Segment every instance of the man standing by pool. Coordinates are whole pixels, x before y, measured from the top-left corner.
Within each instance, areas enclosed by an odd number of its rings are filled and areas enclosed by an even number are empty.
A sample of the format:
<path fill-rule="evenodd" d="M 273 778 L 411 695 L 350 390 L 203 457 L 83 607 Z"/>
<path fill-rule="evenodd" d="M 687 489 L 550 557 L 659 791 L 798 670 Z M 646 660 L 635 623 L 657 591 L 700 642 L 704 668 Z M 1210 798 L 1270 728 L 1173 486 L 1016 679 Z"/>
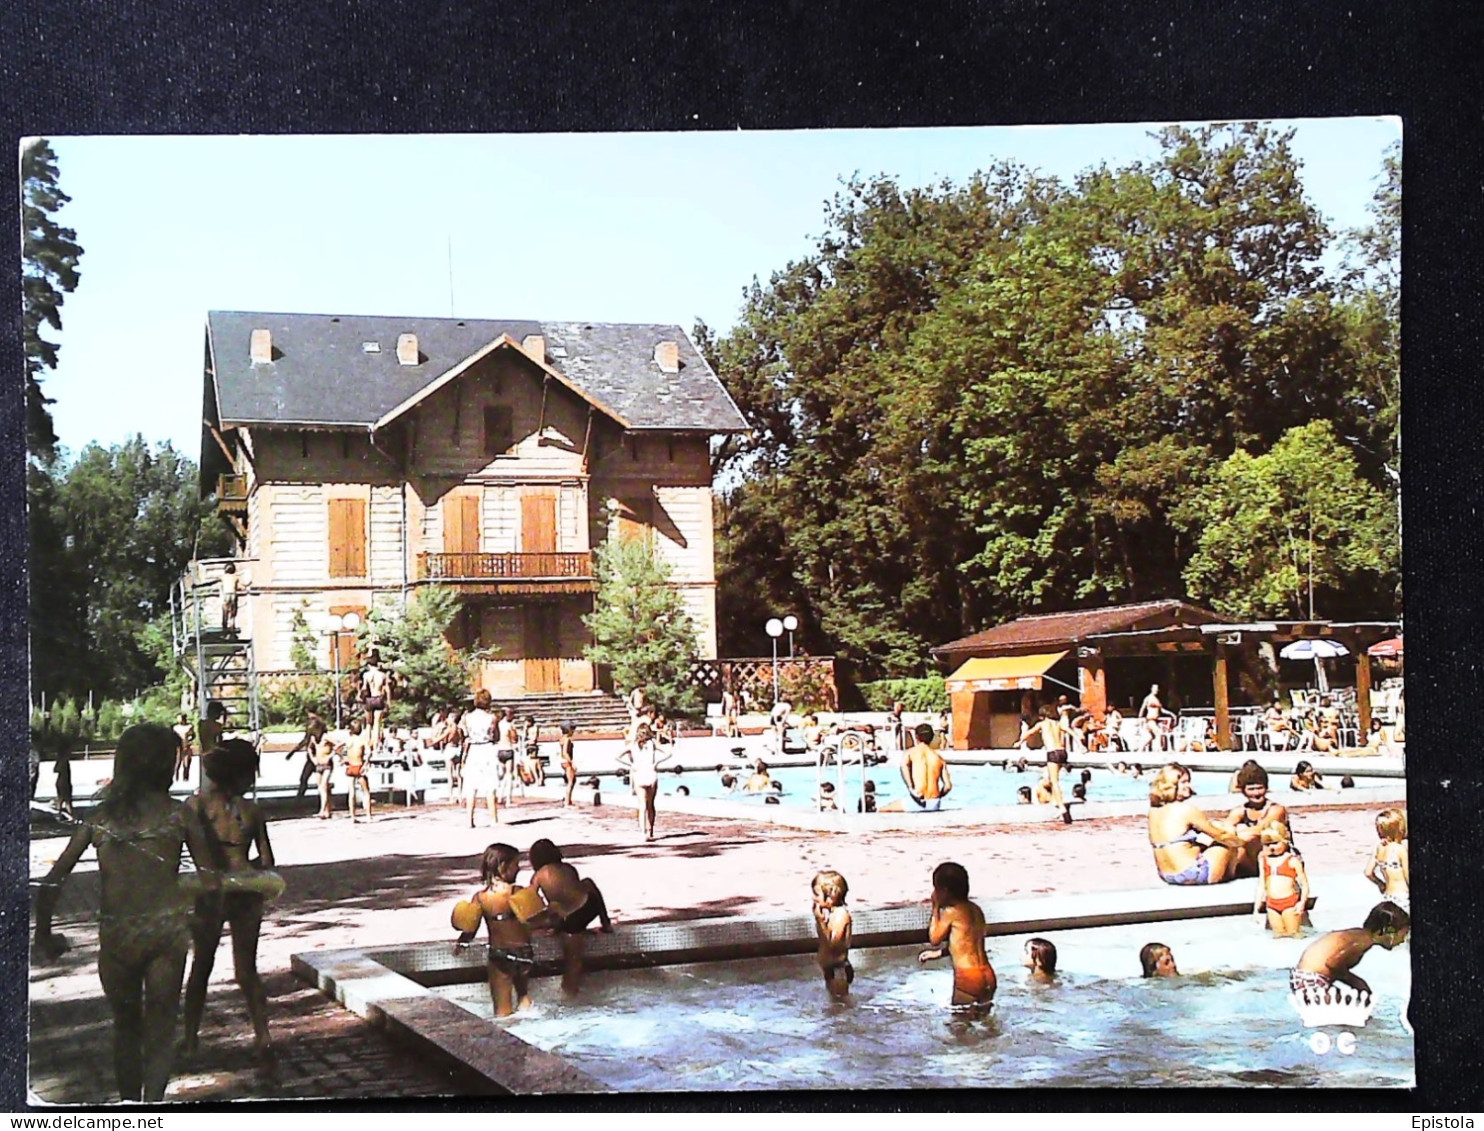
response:
<path fill-rule="evenodd" d="M 901 772 L 910 797 L 924 811 L 938 811 L 943 797 L 952 790 L 951 775 L 941 753 L 933 747 L 934 729 L 929 723 L 920 723 L 914 730 L 915 744 L 907 751 L 903 760 Z"/>

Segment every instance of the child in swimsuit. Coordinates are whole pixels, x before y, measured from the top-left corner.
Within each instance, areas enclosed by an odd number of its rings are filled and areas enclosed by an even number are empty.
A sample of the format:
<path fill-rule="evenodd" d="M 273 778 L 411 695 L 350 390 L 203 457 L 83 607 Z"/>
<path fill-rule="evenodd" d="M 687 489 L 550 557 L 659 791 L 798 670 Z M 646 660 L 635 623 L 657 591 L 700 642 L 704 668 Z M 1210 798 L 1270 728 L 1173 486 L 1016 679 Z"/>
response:
<path fill-rule="evenodd" d="M 571 721 L 563 721 L 560 725 L 559 754 L 560 762 L 566 784 L 564 807 L 570 807 L 573 803 L 573 794 L 577 781 L 574 757 L 574 742 L 573 738 L 575 727 Z"/>
<path fill-rule="evenodd" d="M 1044 938 L 1033 938 L 1028 940 L 1025 946 L 1023 964 L 1030 972 L 1031 980 L 1040 983 L 1051 983 L 1055 981 L 1057 960 L 1057 950 L 1054 944 Z"/>
<path fill-rule="evenodd" d="M 1254 916 L 1260 924 L 1265 921 L 1274 937 L 1294 937 L 1299 935 L 1309 896 L 1309 884 L 1302 858 L 1292 846 L 1287 826 L 1280 823 L 1266 826 L 1260 835 L 1263 848 L 1254 906 Z M 1266 917 L 1261 911 L 1266 904 Z"/>
<path fill-rule="evenodd" d="M 1410 911 L 1409 877 L 1409 848 L 1407 818 L 1404 810 L 1389 807 L 1376 816 L 1376 827 L 1380 841 L 1365 872 L 1366 877 L 1378 886 L 1384 898 L 1400 906 L 1403 910 Z"/>
<path fill-rule="evenodd" d="M 1171 948 L 1159 942 L 1151 942 L 1142 947 L 1139 956 L 1143 977 L 1178 977 L 1179 973 Z"/>
<path fill-rule="evenodd" d="M 845 998 L 854 977 L 854 969 L 848 958 L 852 939 L 852 917 L 844 905 L 849 885 L 840 873 L 828 870 L 817 873 L 812 883 L 813 909 L 819 942 L 817 958 L 828 992 L 835 998 Z"/>
<path fill-rule="evenodd" d="M 477 907 L 488 934 L 488 981 L 495 1017 L 506 1017 L 531 1006 L 528 988 L 530 974 L 535 961 L 529 930 L 517 915 L 511 900 L 524 889 L 515 883 L 520 863 L 520 852 L 509 844 L 490 844 L 485 851 L 481 867 L 482 888 L 470 897 L 469 903 Z M 457 945 L 466 947 L 478 933 L 477 924 L 473 930 L 461 930 Z M 459 913 L 456 908 L 454 925 L 460 928 Z"/>
<path fill-rule="evenodd" d="M 64 882 L 88 847 L 96 848 L 100 881 L 98 975 L 113 1015 L 114 1068 L 121 1101 L 161 1102 L 170 1078 L 178 1003 L 190 941 L 190 903 L 182 897 L 177 878 L 183 845 L 188 846 L 208 889 L 220 882 L 200 823 L 169 795 L 176 764 L 175 734 L 165 725 L 145 724 L 129 727 L 120 738 L 114 760 L 114 778 L 90 822 L 80 826 L 38 889 L 33 949 L 38 962 L 53 961 L 69 947 L 65 939 L 52 933 L 52 918 Z"/>
<path fill-rule="evenodd" d="M 230 926 L 236 979 L 244 995 L 254 1034 L 254 1049 L 265 1070 L 271 1070 L 275 1061 L 268 1028 L 266 991 L 257 970 L 257 946 L 267 897 L 282 890 L 282 881 L 274 871 L 274 857 L 264 817 L 258 805 L 243 796 L 255 783 L 259 761 L 257 751 L 244 739 L 228 739 L 202 757 L 203 787 L 184 804 L 203 826 L 212 854 L 211 864 L 223 873 L 223 890 L 197 896 L 193 928 L 195 953 L 185 995 L 183 1035 L 179 1051 L 188 1055 L 195 1051 L 209 981 L 225 924 Z M 256 858 L 248 857 L 255 847 Z"/>
<path fill-rule="evenodd" d="M 1405 941 L 1410 927 L 1410 918 L 1407 912 L 1392 902 L 1382 902 L 1372 909 L 1362 927 L 1333 931 L 1310 944 L 1289 976 L 1290 991 L 1298 997 L 1310 1001 L 1327 1001 L 1331 985 L 1340 983 L 1370 995 L 1370 986 L 1352 970 L 1374 945 L 1390 950 Z"/>
<path fill-rule="evenodd" d="M 958 863 L 946 862 L 934 870 L 929 937 L 930 947 L 919 954 L 918 961 L 924 963 L 951 956 L 954 970 L 952 1005 L 986 1010 L 991 1006 L 997 985 L 995 972 L 988 959 L 984 944 L 985 920 L 981 909 L 969 899 L 969 880 L 966 870 Z"/>
<path fill-rule="evenodd" d="M 537 889 L 547 906 L 545 910 L 525 920 L 533 927 L 555 930 L 563 949 L 564 967 L 562 987 L 565 994 L 574 995 L 579 991 L 583 973 L 583 940 L 588 926 L 597 919 L 601 933 L 612 932 L 612 924 L 603 894 L 592 878 L 581 878 L 574 867 L 563 860 L 561 850 L 550 839 L 542 838 L 533 843 L 528 854 L 533 873 L 531 886 Z"/>

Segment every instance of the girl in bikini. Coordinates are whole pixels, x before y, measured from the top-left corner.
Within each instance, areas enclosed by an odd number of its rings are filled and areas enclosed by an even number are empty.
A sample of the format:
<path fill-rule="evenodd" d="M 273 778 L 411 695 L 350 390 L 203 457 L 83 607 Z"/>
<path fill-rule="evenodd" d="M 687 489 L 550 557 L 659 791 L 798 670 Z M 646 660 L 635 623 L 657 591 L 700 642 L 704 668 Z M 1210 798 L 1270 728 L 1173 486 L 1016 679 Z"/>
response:
<path fill-rule="evenodd" d="M 265 819 L 258 805 L 242 796 L 255 784 L 259 756 L 249 741 L 232 738 L 202 758 L 204 786 L 184 805 L 204 826 L 213 865 L 222 872 L 221 890 L 201 894 L 196 900 L 193 928 L 195 953 L 185 995 L 183 1036 L 179 1050 L 188 1055 L 195 1051 L 208 986 L 224 925 L 230 925 L 236 981 L 243 992 L 254 1033 L 254 1049 L 264 1069 L 271 1070 L 275 1061 L 267 1021 L 266 992 L 255 963 L 265 904 L 283 891 L 284 883 L 276 872 Z"/>
<path fill-rule="evenodd" d="M 34 943 L 37 961 L 52 961 L 67 949 L 66 939 L 52 933 L 52 919 L 63 883 L 89 846 L 96 849 L 100 882 L 98 975 L 114 1019 L 114 1070 L 121 1101 L 161 1102 L 170 1077 L 178 1003 L 190 940 L 190 906 L 177 881 L 183 844 L 188 846 L 208 887 L 219 883 L 200 822 L 169 795 L 175 767 L 176 738 L 168 726 L 144 724 L 130 727 L 121 735 L 114 760 L 114 778 L 90 822 L 80 826 L 40 886 L 36 901 Z"/>
<path fill-rule="evenodd" d="M 1266 904 L 1265 922 L 1275 937 L 1296 937 L 1300 932 L 1310 892 L 1308 879 L 1302 858 L 1292 847 L 1289 831 L 1286 825 L 1277 822 L 1264 828 L 1260 836 L 1263 848 L 1254 906 L 1254 916 L 1260 924 L 1265 921 L 1262 910 Z"/>
<path fill-rule="evenodd" d="M 573 803 L 573 794 L 577 780 L 574 757 L 574 725 L 570 720 L 560 723 L 560 736 L 558 745 L 560 762 L 566 784 L 564 807 L 570 807 Z"/>
<path fill-rule="evenodd" d="M 520 851 L 507 844 L 490 844 L 485 851 L 481 867 L 482 889 L 455 906 L 452 925 L 460 931 L 458 946 L 466 946 L 476 937 L 480 922 L 484 922 L 488 937 L 488 981 L 495 1017 L 506 1017 L 531 1007 L 528 985 L 535 959 L 529 930 L 517 913 L 520 894 L 526 890 L 515 883 L 520 863 Z M 538 910 L 545 906 L 537 899 Z"/>
<path fill-rule="evenodd" d="M 1388 808 L 1377 815 L 1376 824 L 1380 842 L 1365 872 L 1366 877 L 1378 886 L 1384 899 L 1391 901 L 1406 911 L 1410 912 L 1409 871 L 1409 848 L 1407 818 L 1404 809 Z"/>

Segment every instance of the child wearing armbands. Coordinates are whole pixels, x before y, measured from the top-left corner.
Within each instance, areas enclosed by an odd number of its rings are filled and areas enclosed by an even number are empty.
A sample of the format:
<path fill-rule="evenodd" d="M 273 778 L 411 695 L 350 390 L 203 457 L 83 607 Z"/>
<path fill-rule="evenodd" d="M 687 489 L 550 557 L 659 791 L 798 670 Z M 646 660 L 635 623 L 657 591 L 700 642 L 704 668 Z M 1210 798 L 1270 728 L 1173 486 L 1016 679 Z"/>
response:
<path fill-rule="evenodd" d="M 546 906 L 537 895 L 532 906 L 534 892 L 515 883 L 520 863 L 520 852 L 509 844 L 497 843 L 486 847 L 481 867 L 481 879 L 484 886 L 467 900 L 456 904 L 451 918 L 452 926 L 460 932 L 457 944 L 463 947 L 473 940 L 482 921 L 486 927 L 488 938 L 488 981 L 495 1017 L 506 1017 L 531 1006 L 528 988 L 530 974 L 535 961 L 529 930 L 523 921 Z"/>
<path fill-rule="evenodd" d="M 854 971 L 849 958 L 852 936 L 852 918 L 844 903 L 849 890 L 845 878 L 837 871 L 827 870 L 818 873 L 812 882 L 813 908 L 819 942 L 817 958 L 828 992 L 835 998 L 845 998 L 854 979 Z"/>

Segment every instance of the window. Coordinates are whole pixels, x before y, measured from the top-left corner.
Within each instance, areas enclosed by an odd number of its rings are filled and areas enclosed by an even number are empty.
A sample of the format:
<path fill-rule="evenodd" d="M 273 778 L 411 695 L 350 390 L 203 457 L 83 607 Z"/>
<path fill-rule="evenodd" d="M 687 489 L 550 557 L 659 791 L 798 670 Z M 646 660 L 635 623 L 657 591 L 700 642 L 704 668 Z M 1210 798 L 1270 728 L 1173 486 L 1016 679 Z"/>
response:
<path fill-rule="evenodd" d="M 485 406 L 484 411 L 484 454 L 488 457 L 500 456 L 507 453 L 514 443 L 513 413 L 509 406 Z"/>
<path fill-rule="evenodd" d="M 333 498 L 328 501 L 328 523 L 329 577 L 366 577 L 366 504 L 364 499 L 352 498 Z"/>

